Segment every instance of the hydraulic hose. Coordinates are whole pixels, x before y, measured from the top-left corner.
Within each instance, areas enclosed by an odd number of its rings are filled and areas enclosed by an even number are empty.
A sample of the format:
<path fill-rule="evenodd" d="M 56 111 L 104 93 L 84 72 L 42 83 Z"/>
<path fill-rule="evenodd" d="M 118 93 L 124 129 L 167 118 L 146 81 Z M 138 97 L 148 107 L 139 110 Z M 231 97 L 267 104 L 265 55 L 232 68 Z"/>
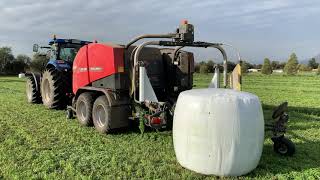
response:
<path fill-rule="evenodd" d="M 168 34 L 147 34 L 139 36 L 130 41 L 125 47 L 126 49 L 133 44 L 138 41 L 142 39 L 149 38 L 174 38 L 176 35 L 176 33 L 170 33 Z"/>

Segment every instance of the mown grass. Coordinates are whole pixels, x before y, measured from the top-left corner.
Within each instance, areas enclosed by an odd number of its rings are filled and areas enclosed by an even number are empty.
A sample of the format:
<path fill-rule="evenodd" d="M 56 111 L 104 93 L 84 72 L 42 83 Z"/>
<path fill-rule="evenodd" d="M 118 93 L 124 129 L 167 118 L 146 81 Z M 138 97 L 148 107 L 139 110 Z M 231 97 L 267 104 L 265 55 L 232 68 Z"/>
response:
<path fill-rule="evenodd" d="M 133 131 L 123 132 L 118 134 L 104 135 L 97 133 L 93 128 L 80 126 L 76 120 L 66 120 L 64 111 L 54 111 L 45 109 L 42 105 L 35 105 L 27 104 L 25 100 L 24 80 L 13 77 L 0 77 L 0 178 L 10 179 L 14 178 L 23 179 L 35 178 L 66 179 L 70 178 L 107 179 L 127 179 L 131 178 L 158 179 L 214 179 L 214 176 L 204 176 L 182 168 L 175 159 L 171 131 L 159 132 L 148 132 L 141 136 L 139 132 Z M 273 152 L 271 140 L 266 139 L 262 156 L 259 166 L 252 172 L 240 178 L 268 179 L 286 179 L 290 178 L 309 179 L 320 179 L 320 77 L 304 75 L 298 76 L 285 76 L 279 75 L 265 76 L 257 74 L 250 74 L 243 78 L 243 90 L 257 94 L 263 103 L 265 119 L 270 120 L 272 108 L 286 100 L 290 103 L 290 120 L 288 136 L 296 143 L 297 153 L 292 157 L 281 157 Z M 210 75 L 202 75 L 196 74 L 194 80 L 197 88 L 206 87 L 211 78 Z"/>

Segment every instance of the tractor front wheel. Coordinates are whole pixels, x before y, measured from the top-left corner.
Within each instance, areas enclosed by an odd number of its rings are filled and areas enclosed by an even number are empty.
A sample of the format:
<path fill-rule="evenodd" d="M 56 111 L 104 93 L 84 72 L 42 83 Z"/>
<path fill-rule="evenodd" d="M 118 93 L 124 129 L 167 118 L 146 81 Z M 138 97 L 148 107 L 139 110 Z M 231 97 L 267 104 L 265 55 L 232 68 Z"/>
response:
<path fill-rule="evenodd" d="M 110 130 L 111 112 L 111 108 L 108 103 L 109 102 L 106 96 L 104 94 L 96 99 L 93 106 L 92 115 L 94 125 L 98 132 L 99 131 L 101 133 L 108 133 Z"/>
<path fill-rule="evenodd" d="M 32 77 L 28 77 L 26 83 L 26 90 L 27 102 L 30 103 L 39 103 L 41 100 L 40 94 L 37 90 L 36 86 L 36 82 L 34 78 Z"/>
<path fill-rule="evenodd" d="M 52 70 L 45 70 L 43 73 L 41 84 L 41 94 L 43 103 L 47 108 L 52 109 L 63 109 L 66 107 L 68 98 L 66 95 L 67 91 L 65 90 L 68 88 L 68 84 L 64 84 L 67 78 L 63 73 L 54 69 Z"/>

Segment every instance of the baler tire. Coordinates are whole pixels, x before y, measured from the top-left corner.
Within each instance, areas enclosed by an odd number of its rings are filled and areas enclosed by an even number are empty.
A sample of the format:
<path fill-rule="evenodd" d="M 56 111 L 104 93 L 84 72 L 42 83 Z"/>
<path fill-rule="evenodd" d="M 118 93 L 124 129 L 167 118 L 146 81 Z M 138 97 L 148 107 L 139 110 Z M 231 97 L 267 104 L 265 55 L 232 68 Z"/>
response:
<path fill-rule="evenodd" d="M 26 92 L 27 102 L 30 103 L 40 103 L 41 101 L 40 93 L 37 91 L 35 79 L 32 77 L 27 77 L 26 86 Z"/>
<path fill-rule="evenodd" d="M 92 119 L 92 115 L 93 101 L 94 101 L 92 93 L 88 92 L 81 93 L 77 100 L 76 105 L 76 112 L 77 118 L 80 124 L 84 126 L 91 126 L 93 123 Z"/>
<path fill-rule="evenodd" d="M 67 99 L 66 92 L 67 94 L 66 88 L 68 88 L 68 84 L 65 84 L 65 80 L 66 78 L 64 74 L 55 69 L 50 69 L 52 70 L 45 70 L 42 77 L 41 84 L 41 93 L 43 104 L 49 109 L 65 109 L 67 104 Z"/>
<path fill-rule="evenodd" d="M 95 100 L 93 107 L 92 113 L 93 123 L 97 131 L 101 133 L 107 133 L 110 131 L 111 113 L 111 108 L 108 103 L 109 102 L 106 96 L 104 95 L 102 95 Z"/>

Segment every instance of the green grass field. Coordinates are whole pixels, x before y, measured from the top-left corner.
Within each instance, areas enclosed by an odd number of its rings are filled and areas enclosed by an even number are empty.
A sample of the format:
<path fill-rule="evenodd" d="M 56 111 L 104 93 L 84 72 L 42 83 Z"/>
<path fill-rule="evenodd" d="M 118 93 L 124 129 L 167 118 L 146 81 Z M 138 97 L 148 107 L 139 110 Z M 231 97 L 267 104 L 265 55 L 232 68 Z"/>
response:
<path fill-rule="evenodd" d="M 47 110 L 41 105 L 35 105 L 27 104 L 25 99 L 24 80 L 13 77 L 0 77 L 0 179 L 4 179 L 54 178 L 65 179 L 69 178 L 108 179 L 127 179 L 131 178 L 160 179 L 214 179 L 214 176 L 204 176 L 182 168 L 175 159 L 171 131 L 161 132 L 147 132 L 143 136 L 138 132 L 133 131 L 110 135 L 101 135 L 91 127 L 81 127 L 76 120 L 66 120 L 64 111 Z M 320 76 L 302 75 L 289 77 L 280 75 L 264 76 L 257 74 L 250 74 L 243 78 L 243 90 L 257 94 L 263 103 L 265 119 L 269 121 L 273 107 L 284 101 L 289 101 L 290 120 L 289 125 L 290 130 L 287 134 L 296 144 L 296 154 L 292 157 L 281 157 L 273 152 L 271 140 L 266 139 L 262 157 L 256 170 L 240 178 L 269 179 L 286 179 L 290 178 L 305 179 L 320 179 Z M 206 87 L 211 78 L 209 75 L 195 75 L 196 88 Z"/>

